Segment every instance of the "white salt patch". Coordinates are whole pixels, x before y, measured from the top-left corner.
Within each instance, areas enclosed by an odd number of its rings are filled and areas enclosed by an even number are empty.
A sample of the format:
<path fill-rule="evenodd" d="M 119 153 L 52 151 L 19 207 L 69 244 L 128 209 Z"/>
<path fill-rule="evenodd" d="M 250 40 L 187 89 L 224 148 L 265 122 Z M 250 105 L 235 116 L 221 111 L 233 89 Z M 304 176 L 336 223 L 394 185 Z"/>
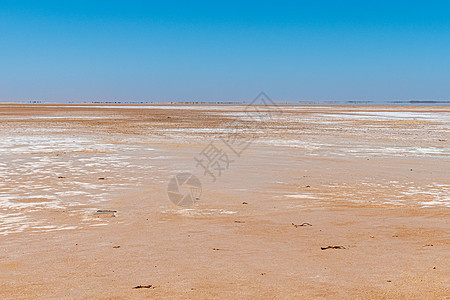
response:
<path fill-rule="evenodd" d="M 398 120 L 415 120 L 438 121 L 442 121 L 446 122 L 450 121 L 450 114 L 443 112 L 412 112 L 408 111 L 388 112 L 387 111 L 383 112 L 369 111 L 363 112 L 362 110 L 357 112 L 348 112 L 340 114 L 336 113 L 327 113 L 319 114 L 319 118 L 327 117 L 331 118 L 342 119 L 352 119 L 375 120 L 383 120 L 387 119 Z"/>
<path fill-rule="evenodd" d="M 233 211 L 229 211 L 222 209 L 206 209 L 186 208 L 180 208 L 178 209 L 170 209 L 161 211 L 161 213 L 167 214 L 175 214 L 185 216 L 198 216 L 205 215 L 224 214 L 234 214 L 238 212 Z"/>
<path fill-rule="evenodd" d="M 82 120 L 101 119 L 108 119 L 112 118 L 116 119 L 118 117 L 114 116 L 46 116 L 20 117 L 16 117 L 2 116 L 1 120 L 2 119 L 11 120 L 39 120 L 64 119 L 78 119 Z M 42 129 L 38 129 L 39 131 Z M 48 129 L 49 131 L 52 129 Z"/>
<path fill-rule="evenodd" d="M 306 199 L 310 199 L 315 198 L 311 195 L 305 195 L 307 194 L 301 195 L 295 194 L 293 195 L 285 195 L 285 197 L 296 198 Z"/>

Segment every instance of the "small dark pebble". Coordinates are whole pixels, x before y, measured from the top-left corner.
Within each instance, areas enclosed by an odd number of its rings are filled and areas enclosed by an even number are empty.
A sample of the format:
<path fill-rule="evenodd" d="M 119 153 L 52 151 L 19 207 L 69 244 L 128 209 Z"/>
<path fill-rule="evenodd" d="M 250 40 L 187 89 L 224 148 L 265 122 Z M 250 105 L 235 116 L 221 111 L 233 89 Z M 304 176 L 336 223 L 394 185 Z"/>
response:
<path fill-rule="evenodd" d="M 101 177 L 97 179 L 101 180 L 105 180 L 105 178 Z"/>
<path fill-rule="evenodd" d="M 393 282 L 391 280 L 387 280 L 387 282 Z"/>
<path fill-rule="evenodd" d="M 306 188 L 310 188 L 312 186 L 308 185 L 307 184 Z"/>
<path fill-rule="evenodd" d="M 246 223 L 243 221 L 235 220 L 237 221 L 233 221 L 236 223 Z"/>
<path fill-rule="evenodd" d="M 117 248 L 116 249 L 121 247 L 119 246 L 113 246 L 113 248 Z"/>
<path fill-rule="evenodd" d="M 242 204 L 249 204 L 246 202 L 242 202 Z"/>
<path fill-rule="evenodd" d="M 434 269 L 436 269 L 435 265 L 433 268 Z"/>
<path fill-rule="evenodd" d="M 424 247 L 431 247 L 435 245 L 432 244 L 428 244 L 424 245 Z"/>
<path fill-rule="evenodd" d="M 261 275 L 266 275 L 266 273 L 261 273 Z"/>
<path fill-rule="evenodd" d="M 221 249 L 217 248 L 213 248 L 214 251 L 219 251 Z"/>
<path fill-rule="evenodd" d="M 62 176 L 58 176 L 58 179 L 65 179 L 67 177 Z"/>

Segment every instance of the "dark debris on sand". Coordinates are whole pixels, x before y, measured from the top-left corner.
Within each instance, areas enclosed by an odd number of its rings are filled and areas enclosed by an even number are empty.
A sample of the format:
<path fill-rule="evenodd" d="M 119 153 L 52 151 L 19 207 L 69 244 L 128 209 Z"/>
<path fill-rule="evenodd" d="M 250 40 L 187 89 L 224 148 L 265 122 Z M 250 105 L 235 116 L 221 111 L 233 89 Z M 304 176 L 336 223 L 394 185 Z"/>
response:
<path fill-rule="evenodd" d="M 305 222 L 301 224 L 297 224 L 291 223 L 293 227 L 294 226 L 295 228 L 299 227 L 308 226 L 312 226 L 312 224 Z"/>
<path fill-rule="evenodd" d="M 347 249 L 343 246 L 329 246 L 325 247 L 321 247 L 321 250 L 334 249 Z"/>
<path fill-rule="evenodd" d="M 95 216 L 102 217 L 115 217 L 115 213 L 117 213 L 117 210 L 97 210 L 96 213 L 94 213 Z"/>
<path fill-rule="evenodd" d="M 154 286 L 150 285 L 139 285 L 132 288 L 135 289 L 144 289 L 155 288 Z"/>

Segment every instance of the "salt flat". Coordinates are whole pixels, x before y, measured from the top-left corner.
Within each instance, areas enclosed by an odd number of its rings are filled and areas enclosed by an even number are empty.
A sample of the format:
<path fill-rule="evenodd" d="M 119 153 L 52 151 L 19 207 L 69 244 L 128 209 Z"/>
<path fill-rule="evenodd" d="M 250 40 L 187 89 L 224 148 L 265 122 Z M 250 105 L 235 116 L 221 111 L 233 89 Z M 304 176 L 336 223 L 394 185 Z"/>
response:
<path fill-rule="evenodd" d="M 256 113 L 247 114 L 244 106 L 174 106 L 0 105 L 0 298 L 161 298 L 290 298 L 444 298 L 450 295 L 450 125 L 450 108 L 441 106 L 280 106 L 280 112 L 262 123 L 255 121 Z M 241 134 L 253 142 L 238 156 L 230 154 L 231 162 L 214 181 L 194 160 L 213 141 L 224 134 L 233 134 L 237 120 Z M 178 207 L 167 198 L 168 181 L 179 172 L 191 172 L 201 180 L 202 196 L 193 207 Z M 115 217 L 106 217 L 95 213 L 99 210 L 115 210 Z M 134 286 L 151 284 L 154 288 L 133 290 Z M 344 249 L 320 249 L 328 246 L 342 246 Z M 297 226 L 306 222 L 313 226 Z"/>

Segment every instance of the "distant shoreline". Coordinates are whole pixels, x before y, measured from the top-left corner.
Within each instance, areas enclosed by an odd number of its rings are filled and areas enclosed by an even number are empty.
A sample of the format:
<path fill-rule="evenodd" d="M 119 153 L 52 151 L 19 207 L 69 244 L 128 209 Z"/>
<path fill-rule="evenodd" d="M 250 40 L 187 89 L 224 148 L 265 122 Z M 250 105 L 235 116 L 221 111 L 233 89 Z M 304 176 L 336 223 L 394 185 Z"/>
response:
<path fill-rule="evenodd" d="M 23 105 L 82 105 L 113 105 L 117 106 L 126 105 L 142 105 L 165 106 L 169 105 L 172 106 L 184 106 L 188 105 L 201 106 L 214 106 L 218 105 L 223 106 L 232 106 L 249 105 L 251 102 L 243 101 L 237 101 L 233 102 L 227 101 L 217 101 L 213 102 L 199 101 L 184 101 L 162 102 L 136 101 L 100 101 L 82 102 L 70 101 L 66 102 L 38 101 L 33 100 L 31 101 L 0 101 L 0 104 Z M 356 106 L 360 105 L 365 106 L 375 105 L 380 106 L 416 105 L 435 106 L 435 105 L 442 106 L 450 105 L 450 100 L 421 100 L 387 101 L 358 101 L 351 100 L 347 101 L 302 101 L 292 102 L 274 101 L 277 105 L 288 106 L 308 106 L 312 105 L 325 106 L 331 105 L 336 106 L 343 105 Z"/>

